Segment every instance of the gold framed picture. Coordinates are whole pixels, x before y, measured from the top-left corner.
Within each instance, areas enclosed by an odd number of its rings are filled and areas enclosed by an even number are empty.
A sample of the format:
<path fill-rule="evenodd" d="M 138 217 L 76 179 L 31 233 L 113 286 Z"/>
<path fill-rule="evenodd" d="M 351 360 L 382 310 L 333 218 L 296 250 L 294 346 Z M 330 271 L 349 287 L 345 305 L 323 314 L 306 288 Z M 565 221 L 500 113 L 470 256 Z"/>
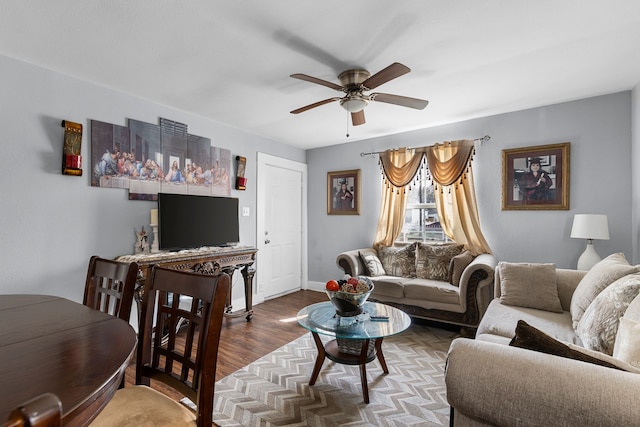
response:
<path fill-rule="evenodd" d="M 502 150 L 502 210 L 569 210 L 569 178 L 570 142 L 553 144 Z"/>
<path fill-rule="evenodd" d="M 360 169 L 353 170 L 337 171 L 327 173 L 327 215 L 359 215 L 360 211 L 361 186 L 360 179 Z"/>

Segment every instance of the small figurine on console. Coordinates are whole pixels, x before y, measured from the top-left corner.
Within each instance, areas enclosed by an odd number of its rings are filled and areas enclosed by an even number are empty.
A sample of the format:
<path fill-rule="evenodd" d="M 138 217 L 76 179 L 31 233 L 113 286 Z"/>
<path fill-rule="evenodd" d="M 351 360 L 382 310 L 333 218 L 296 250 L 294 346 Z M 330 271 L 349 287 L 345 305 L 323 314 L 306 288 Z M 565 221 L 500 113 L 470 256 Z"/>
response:
<path fill-rule="evenodd" d="M 135 254 L 146 253 L 150 251 L 148 240 L 148 234 L 145 230 L 143 225 L 139 232 L 134 228 L 135 233 L 137 238 L 135 245 Z"/>

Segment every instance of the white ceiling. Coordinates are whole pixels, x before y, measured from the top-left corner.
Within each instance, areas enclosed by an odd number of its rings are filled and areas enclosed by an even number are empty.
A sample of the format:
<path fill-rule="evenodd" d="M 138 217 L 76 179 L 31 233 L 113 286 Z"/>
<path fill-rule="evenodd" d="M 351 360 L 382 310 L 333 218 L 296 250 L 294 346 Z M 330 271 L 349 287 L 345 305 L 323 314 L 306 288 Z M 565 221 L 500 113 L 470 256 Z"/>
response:
<path fill-rule="evenodd" d="M 2 0 L 0 7 L 0 53 L 21 60 L 215 120 L 267 138 L 306 149 L 347 142 L 630 89 L 640 81 L 640 1 L 634 0 L 395 0 L 326 0 L 319 2 L 296 0 L 245 0 L 223 1 L 199 0 Z M 347 113 L 335 102 L 293 116 L 288 111 L 341 94 L 329 88 L 288 77 L 293 73 L 301 73 L 338 83 L 339 72 L 356 67 L 375 73 L 394 62 L 406 64 L 413 71 L 379 87 L 376 91 L 427 99 L 431 103 L 422 111 L 373 101 L 365 110 L 367 123 L 350 129 L 347 139 Z"/>

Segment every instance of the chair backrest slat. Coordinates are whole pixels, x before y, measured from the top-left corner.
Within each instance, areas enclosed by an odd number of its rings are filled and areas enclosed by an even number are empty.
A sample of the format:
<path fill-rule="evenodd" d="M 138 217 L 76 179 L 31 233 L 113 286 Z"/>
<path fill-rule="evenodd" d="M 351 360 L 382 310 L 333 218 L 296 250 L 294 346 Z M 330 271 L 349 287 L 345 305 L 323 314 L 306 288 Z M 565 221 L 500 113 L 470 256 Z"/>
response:
<path fill-rule="evenodd" d="M 229 276 L 223 273 L 216 275 L 206 275 L 154 266 L 145 285 L 141 321 L 139 329 L 139 343 L 136 366 L 136 383 L 150 385 L 150 379 L 160 381 L 174 388 L 194 402 L 197 407 L 197 426 L 211 426 L 212 421 L 215 375 L 222 322 L 228 293 L 230 288 Z"/>
<path fill-rule="evenodd" d="M 83 304 L 129 322 L 138 272 L 138 266 L 135 262 L 125 263 L 98 257 L 92 256 L 89 263 L 85 285 Z"/>

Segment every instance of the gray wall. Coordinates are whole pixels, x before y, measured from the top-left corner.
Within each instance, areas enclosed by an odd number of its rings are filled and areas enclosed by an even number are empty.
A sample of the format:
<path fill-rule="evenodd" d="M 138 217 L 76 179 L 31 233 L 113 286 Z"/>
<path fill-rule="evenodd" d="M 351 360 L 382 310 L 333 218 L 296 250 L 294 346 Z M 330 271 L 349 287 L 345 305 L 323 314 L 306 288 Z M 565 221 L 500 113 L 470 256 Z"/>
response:
<path fill-rule="evenodd" d="M 586 244 L 584 240 L 569 238 L 573 215 L 577 213 L 601 213 L 608 214 L 611 240 L 594 242 L 595 249 L 603 257 L 615 252 L 623 252 L 629 261 L 633 260 L 632 215 L 632 182 L 631 91 L 614 94 L 451 124 L 403 134 L 311 150 L 307 154 L 309 177 L 309 281 L 322 282 L 343 273 L 335 264 L 335 254 L 345 250 L 370 246 L 373 240 L 379 212 L 381 179 L 376 156 L 361 157 L 360 153 L 403 147 L 418 147 L 448 140 L 491 136 L 491 140 L 477 147 L 473 165 L 480 220 L 486 238 L 498 260 L 520 262 L 554 262 L 558 267 L 574 268 Z M 570 168 L 570 210 L 520 211 L 501 211 L 502 150 L 506 149 L 571 141 Z M 326 172 L 346 169 L 362 169 L 362 213 L 358 216 L 327 216 L 326 211 Z M 437 106 L 429 104 L 428 110 Z"/>
<path fill-rule="evenodd" d="M 230 149 L 233 157 L 240 154 L 247 157 L 246 176 L 248 180 L 247 192 L 232 190 L 232 196 L 240 198 L 240 206 L 250 207 L 251 217 L 241 217 L 241 244 L 256 245 L 256 160 L 258 151 L 305 163 L 305 151 L 252 135 L 191 114 L 169 108 L 5 57 L 0 56 L 0 98 L 2 102 L 2 168 L 0 232 L 2 271 L 0 282 L 0 293 L 41 293 L 59 295 L 81 302 L 88 259 L 93 254 L 111 258 L 123 254 L 133 254 L 134 228 L 148 227 L 151 208 L 157 206 L 155 202 L 129 201 L 126 190 L 90 187 L 90 119 L 126 126 L 129 118 L 156 124 L 163 117 L 187 124 L 190 133 L 210 138 L 214 146 Z M 63 136 L 62 119 L 84 124 L 83 147 L 84 175 L 80 177 L 62 175 L 60 170 Z M 242 286 L 234 286 L 234 300 L 242 298 Z M 233 281 L 242 280 L 241 275 L 237 274 Z"/>
<path fill-rule="evenodd" d="M 258 151 L 308 164 L 309 281 L 323 282 L 342 273 L 334 264 L 337 252 L 372 244 L 380 200 L 380 173 L 376 156 L 360 157 L 360 153 L 404 146 L 415 147 L 447 140 L 491 135 L 492 140 L 477 148 L 474 166 L 481 222 L 490 245 L 499 259 L 513 261 L 556 262 L 559 267 L 573 268 L 586 242 L 568 238 L 574 213 L 604 213 L 610 216 L 611 241 L 596 241 L 595 246 L 601 256 L 623 251 L 628 259 L 637 259 L 637 215 L 640 186 L 631 187 L 639 179 L 631 160 L 640 161 L 638 129 L 640 121 L 638 90 L 452 124 L 383 138 L 353 142 L 307 152 L 234 129 L 203 118 L 0 56 L 0 89 L 3 158 L 0 227 L 0 244 L 3 266 L 0 293 L 48 293 L 80 301 L 88 258 L 93 254 L 109 257 L 132 253 L 134 240 L 133 229 L 149 223 L 149 211 L 156 203 L 128 200 L 125 190 L 90 188 L 90 165 L 86 164 L 84 177 L 61 176 L 62 119 L 84 123 L 83 157 L 89 159 L 89 122 L 93 119 L 126 126 L 128 118 L 157 123 L 160 116 L 188 124 L 190 133 L 211 138 L 213 144 L 247 157 L 248 191 L 231 191 L 253 213 L 249 218 L 241 217 L 241 243 L 256 245 L 256 159 Z M 567 211 L 501 211 L 501 150 L 509 148 L 571 141 L 571 209 Z M 362 169 L 363 197 L 360 216 L 327 216 L 326 211 L 326 172 L 347 169 Z M 241 298 L 241 286 L 235 286 L 234 298 Z M 632 117 L 636 132 L 632 136 Z"/>

